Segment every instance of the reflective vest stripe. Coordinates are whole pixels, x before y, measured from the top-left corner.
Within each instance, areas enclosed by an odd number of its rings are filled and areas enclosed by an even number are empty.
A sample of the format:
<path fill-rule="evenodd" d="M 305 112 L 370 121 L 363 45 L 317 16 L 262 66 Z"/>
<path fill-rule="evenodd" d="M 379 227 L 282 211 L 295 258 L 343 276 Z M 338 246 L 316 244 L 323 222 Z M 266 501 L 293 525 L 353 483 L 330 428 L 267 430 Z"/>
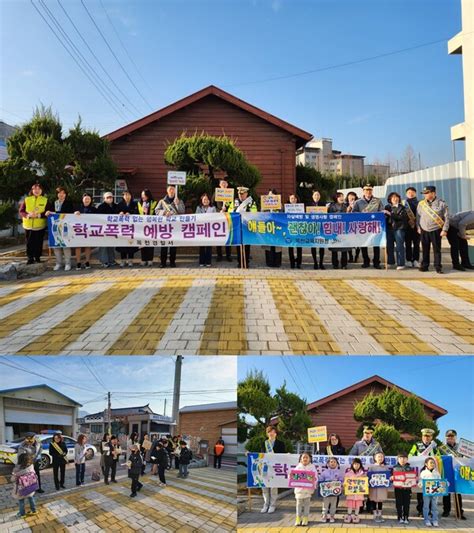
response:
<path fill-rule="evenodd" d="M 34 196 L 29 196 L 25 198 L 25 210 L 28 212 L 44 213 L 46 209 L 47 203 L 47 198 L 43 196 L 36 197 Z M 22 221 L 23 228 L 30 230 L 38 230 L 46 228 L 47 224 L 46 218 L 23 218 Z"/>

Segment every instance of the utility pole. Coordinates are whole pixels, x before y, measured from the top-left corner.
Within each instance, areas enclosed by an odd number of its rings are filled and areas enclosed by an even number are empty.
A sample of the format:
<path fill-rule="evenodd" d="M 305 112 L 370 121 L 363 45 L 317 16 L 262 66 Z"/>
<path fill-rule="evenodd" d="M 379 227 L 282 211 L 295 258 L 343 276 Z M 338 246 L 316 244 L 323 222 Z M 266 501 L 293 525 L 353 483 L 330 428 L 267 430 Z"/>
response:
<path fill-rule="evenodd" d="M 165 397 L 164 402 L 164 410 L 163 415 L 166 416 L 166 414 L 167 400 Z"/>
<path fill-rule="evenodd" d="M 180 396 L 181 376 L 181 370 L 182 366 L 183 356 L 177 356 L 175 363 L 174 389 L 173 395 L 172 414 L 172 419 L 176 425 L 172 426 L 171 434 L 175 435 L 177 430 L 178 425 Z"/>
<path fill-rule="evenodd" d="M 109 391 L 107 395 L 108 396 L 107 419 L 108 417 L 108 428 L 107 430 L 109 435 L 111 435 L 111 394 Z"/>

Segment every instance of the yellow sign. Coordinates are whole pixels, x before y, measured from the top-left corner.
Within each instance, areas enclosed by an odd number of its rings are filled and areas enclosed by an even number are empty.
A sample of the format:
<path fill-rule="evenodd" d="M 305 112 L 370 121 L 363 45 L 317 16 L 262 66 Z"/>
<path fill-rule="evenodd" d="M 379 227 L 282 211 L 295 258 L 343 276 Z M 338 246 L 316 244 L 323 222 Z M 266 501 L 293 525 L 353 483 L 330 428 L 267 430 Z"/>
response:
<path fill-rule="evenodd" d="M 308 443 L 314 443 L 327 441 L 327 427 L 325 426 L 318 426 L 316 427 L 308 428 Z"/>
<path fill-rule="evenodd" d="M 346 496 L 361 495 L 366 495 L 369 493 L 368 480 L 368 476 L 363 476 L 359 477 L 346 477 L 344 480 L 344 493 Z"/>
<path fill-rule="evenodd" d="M 270 195 L 261 195 L 261 211 L 272 211 L 281 210 L 281 195 Z"/>
<path fill-rule="evenodd" d="M 306 213 L 327 213 L 328 211 L 328 210 L 327 206 L 307 206 L 306 209 Z"/>
<path fill-rule="evenodd" d="M 234 199 L 234 189 L 232 188 L 216 188 L 215 191 L 215 201 L 220 202 L 232 202 Z"/>

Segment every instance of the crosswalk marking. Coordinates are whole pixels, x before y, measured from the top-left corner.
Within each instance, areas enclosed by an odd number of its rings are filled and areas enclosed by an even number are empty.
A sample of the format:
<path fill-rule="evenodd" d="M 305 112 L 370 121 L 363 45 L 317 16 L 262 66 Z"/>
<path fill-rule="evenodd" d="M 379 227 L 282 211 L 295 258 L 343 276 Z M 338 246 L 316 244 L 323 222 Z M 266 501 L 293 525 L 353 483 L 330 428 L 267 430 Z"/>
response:
<path fill-rule="evenodd" d="M 294 281 L 288 280 L 270 279 L 268 282 L 271 289 L 273 298 L 281 318 L 293 352 L 304 355 L 317 354 L 341 354 L 340 349 L 336 341 L 328 332 L 317 313 L 313 309 Z"/>
<path fill-rule="evenodd" d="M 150 298 L 149 302 L 141 311 L 107 352 L 109 355 L 124 355 L 128 354 L 141 355 L 150 355 L 154 353 L 158 344 L 174 316 L 176 308 L 180 305 L 191 285 L 192 280 L 188 278 L 168 278 L 159 292 Z"/>
<path fill-rule="evenodd" d="M 331 336 L 336 339 L 343 353 L 355 355 L 358 354 L 381 355 L 386 355 L 387 353 L 382 346 L 364 329 L 363 325 L 353 318 L 351 314 L 339 304 L 335 298 L 326 290 L 322 283 L 313 281 L 300 281 L 296 283 L 306 297 L 309 303 L 313 308 L 317 312 L 324 308 L 324 312 L 320 317 L 323 323 Z"/>
<path fill-rule="evenodd" d="M 155 355 L 168 355 L 178 353 L 182 355 L 191 354 L 196 354 L 200 346 L 201 335 L 205 328 L 205 322 L 208 315 L 215 287 L 215 280 L 211 279 L 197 279 L 192 280 L 192 284 L 178 309 L 156 348 Z"/>
<path fill-rule="evenodd" d="M 106 531 L 100 527 L 93 521 L 89 519 L 64 499 L 60 499 L 46 504 L 44 506 L 57 520 L 68 528 L 80 525 L 89 532 L 94 533 L 98 533 Z"/>
<path fill-rule="evenodd" d="M 25 323 L 8 336 L 3 339 L 2 346 L 4 353 L 16 353 L 34 340 L 48 332 L 52 328 L 63 321 L 65 318 L 69 317 L 100 294 L 107 290 L 107 286 L 100 282 L 82 287 L 75 287 L 72 293 L 67 290 L 73 287 L 65 287 L 66 294 L 61 297 L 62 302 L 51 309 L 43 308 L 32 323 Z M 48 349 L 47 345 L 37 345 L 35 353 L 45 353 Z"/>
<path fill-rule="evenodd" d="M 217 279 L 203 333 L 199 350 L 199 354 L 208 355 L 232 355 L 247 352 L 248 344 L 244 328 L 245 324 L 244 311 L 244 284 L 242 279 L 221 277 Z"/>
<path fill-rule="evenodd" d="M 384 350 L 391 354 L 412 354 L 416 353 L 431 354 L 437 354 L 424 341 L 414 334 L 391 315 L 387 313 L 372 301 L 370 292 L 362 292 L 354 288 L 349 281 L 323 280 L 319 281 L 333 297 L 358 321 L 363 325 L 365 330 L 383 346 Z M 399 340 L 402 335 L 403 342 Z"/>
<path fill-rule="evenodd" d="M 474 307 L 474 294 L 473 292 L 454 283 L 450 281 L 447 281 L 442 284 L 441 292 L 449 294 L 468 303 Z M 439 284 L 436 280 L 423 280 L 423 283 L 429 286 L 434 288 L 438 288 Z"/>
<path fill-rule="evenodd" d="M 453 285 L 455 285 L 459 287 L 465 291 L 471 293 L 471 298 L 472 296 L 473 298 L 472 293 L 474 293 L 474 281 L 462 280 L 450 280 L 449 283 Z"/>
<path fill-rule="evenodd" d="M 441 326 L 435 321 L 412 306 L 409 301 L 402 299 L 399 292 L 395 290 L 387 297 L 387 287 L 382 288 L 377 284 L 373 283 L 369 285 L 367 282 L 360 280 L 354 280 L 349 283 L 355 288 L 365 294 L 370 290 L 371 299 L 387 313 L 398 320 L 400 323 L 426 342 L 435 352 L 440 353 L 459 354 L 464 352 L 457 346 L 462 340 L 447 329 Z M 398 340 L 401 342 L 410 342 L 412 336 L 406 337 L 400 336 Z"/>

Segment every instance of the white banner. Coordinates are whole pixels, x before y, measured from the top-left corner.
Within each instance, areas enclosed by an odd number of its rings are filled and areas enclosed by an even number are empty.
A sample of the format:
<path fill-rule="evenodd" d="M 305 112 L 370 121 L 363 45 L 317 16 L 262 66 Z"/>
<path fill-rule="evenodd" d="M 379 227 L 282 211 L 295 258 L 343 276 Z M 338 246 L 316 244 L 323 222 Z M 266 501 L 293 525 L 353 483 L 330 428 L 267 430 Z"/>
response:
<path fill-rule="evenodd" d="M 55 214 L 48 217 L 49 237 L 49 247 L 151 247 L 174 246 L 222 246 L 240 244 L 241 233 L 240 226 L 240 215 L 225 213 L 207 213 L 205 214 L 191 214 L 171 216 L 123 215 L 85 214 L 78 215 L 70 214 L 59 215 Z"/>

